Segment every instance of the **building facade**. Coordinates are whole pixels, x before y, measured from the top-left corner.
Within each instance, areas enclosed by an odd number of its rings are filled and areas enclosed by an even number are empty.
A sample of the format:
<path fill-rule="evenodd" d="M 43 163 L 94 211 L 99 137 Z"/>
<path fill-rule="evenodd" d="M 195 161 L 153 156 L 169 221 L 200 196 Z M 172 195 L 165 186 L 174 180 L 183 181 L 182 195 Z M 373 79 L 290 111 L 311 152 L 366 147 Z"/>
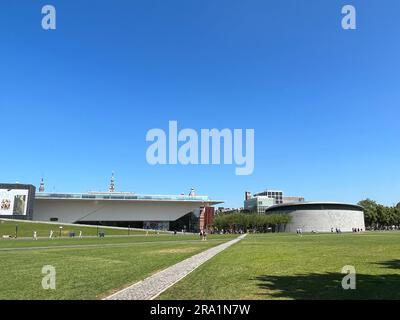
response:
<path fill-rule="evenodd" d="M 176 223 L 178 230 L 184 229 L 197 231 L 199 227 L 199 222 L 194 220 L 200 220 L 200 210 L 222 202 L 213 200 L 206 196 L 170 195 L 143 195 L 131 193 L 120 193 L 116 192 L 98 193 L 39 193 L 36 193 L 34 205 L 33 220 L 44 221 L 55 221 L 67 223 L 96 224 L 123 226 L 169 230 L 174 222 L 178 221 L 186 216 L 194 216 L 186 223 L 180 224 Z"/>
<path fill-rule="evenodd" d="M 300 229 L 304 232 L 351 232 L 354 228 L 363 231 L 365 230 L 364 211 L 362 207 L 357 205 L 351 204 L 331 202 L 302 202 L 298 203 L 294 203 L 277 205 L 271 207 L 266 210 L 265 214 L 286 214 L 291 216 L 291 222 L 284 226 L 281 226 L 281 231 L 291 232 L 295 232 Z"/>
<path fill-rule="evenodd" d="M 33 215 L 34 203 L 36 189 L 33 185 L 29 184 L 20 184 L 18 183 L 12 184 L 0 183 L 0 218 L 4 218 L 26 220 L 32 220 Z"/>
<path fill-rule="evenodd" d="M 250 198 L 244 201 L 244 210 L 252 212 L 261 213 L 265 213 L 266 209 L 274 205 L 275 204 L 275 200 L 274 199 L 267 196 L 255 196 L 257 197 Z"/>
<path fill-rule="evenodd" d="M 265 190 L 265 191 L 255 194 L 254 197 L 258 197 L 263 196 L 273 199 L 274 199 L 274 204 L 279 204 L 283 203 L 283 191 L 277 190 Z"/>
<path fill-rule="evenodd" d="M 268 208 L 272 206 L 286 203 L 290 203 L 303 202 L 305 201 L 304 197 L 284 196 L 283 191 L 277 190 L 267 190 L 262 192 L 254 194 L 253 197 L 250 192 L 246 191 L 245 193 L 244 208 L 247 211 L 255 212 L 260 213 L 264 213 Z"/>

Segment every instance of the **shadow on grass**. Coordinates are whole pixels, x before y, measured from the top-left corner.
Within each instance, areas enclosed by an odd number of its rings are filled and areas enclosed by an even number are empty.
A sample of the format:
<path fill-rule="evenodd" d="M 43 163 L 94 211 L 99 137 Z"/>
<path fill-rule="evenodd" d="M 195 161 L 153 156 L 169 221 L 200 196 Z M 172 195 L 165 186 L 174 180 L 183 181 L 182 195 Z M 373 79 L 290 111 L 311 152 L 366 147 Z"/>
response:
<path fill-rule="evenodd" d="M 398 259 L 392 259 L 394 260 L 390 260 L 382 262 L 376 263 L 376 264 L 384 266 L 385 268 L 394 269 L 400 269 L 400 260 Z"/>
<path fill-rule="evenodd" d="M 343 290 L 341 283 L 345 274 L 339 273 L 311 273 L 305 274 L 285 276 L 271 276 L 265 275 L 254 278 L 258 283 L 258 287 L 262 289 L 261 295 L 265 295 L 266 300 L 269 297 L 273 299 L 296 299 L 319 300 L 327 299 L 328 300 L 336 299 L 340 300 L 353 299 L 400 299 L 400 274 L 371 275 L 361 274 L 356 275 L 356 290 Z"/>

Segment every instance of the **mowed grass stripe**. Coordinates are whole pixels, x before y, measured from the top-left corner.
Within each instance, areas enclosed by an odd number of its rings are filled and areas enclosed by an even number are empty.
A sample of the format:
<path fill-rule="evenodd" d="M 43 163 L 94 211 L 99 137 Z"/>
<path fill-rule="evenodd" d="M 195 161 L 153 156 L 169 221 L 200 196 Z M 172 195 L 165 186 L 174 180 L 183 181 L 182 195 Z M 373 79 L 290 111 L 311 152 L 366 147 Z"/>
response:
<path fill-rule="evenodd" d="M 106 246 L 85 248 L 91 250 L 81 250 L 74 248 L 59 248 L 55 247 L 50 250 L 37 249 L 26 251 L 10 251 L 0 252 L 0 267 L 3 271 L 0 275 L 0 299 L 98 299 L 135 282 L 142 280 L 150 275 L 162 270 L 191 256 L 227 240 L 221 237 L 215 241 L 154 241 L 143 243 L 132 243 L 132 246 Z M 41 272 L 44 265 L 53 265 L 56 269 L 56 290 L 44 290 L 41 285 L 43 276 Z"/>
<path fill-rule="evenodd" d="M 120 243 L 157 242 L 162 241 L 179 241 L 200 240 L 199 236 L 195 235 L 166 235 L 162 236 L 154 235 L 150 236 L 138 236 L 112 237 L 100 238 L 96 237 L 90 238 L 71 238 L 59 239 L 61 238 L 50 240 L 51 239 L 25 240 L 16 240 L 14 239 L 0 240 L 0 248 L 11 249 L 15 248 L 44 247 L 66 245 L 64 246 L 73 245 L 89 244 Z M 208 240 L 219 239 L 230 239 L 234 237 L 234 235 L 211 235 L 207 237 Z"/>
<path fill-rule="evenodd" d="M 155 244 L 153 245 L 172 243 L 185 244 L 203 242 L 200 240 L 162 240 L 158 241 L 147 241 L 143 242 L 121 243 L 107 243 L 91 244 L 69 245 L 56 245 L 52 246 L 26 247 L 18 247 L 0 248 L 0 252 L 20 251 L 39 250 L 48 250 L 71 249 L 82 249 L 114 247 L 126 247 L 138 245 L 144 245 Z M 207 241 L 224 242 L 228 239 L 210 239 Z"/>
<path fill-rule="evenodd" d="M 109 235 L 128 235 L 128 228 L 117 228 L 98 226 L 91 226 L 75 224 L 47 223 L 32 221 L 28 222 L 22 220 L 18 221 L 14 220 L 0 219 L 0 237 L 6 235 L 15 236 L 16 232 L 18 232 L 18 237 L 33 237 L 33 232 L 36 231 L 39 237 L 48 237 L 52 229 L 54 233 L 54 237 L 59 237 L 60 233 L 60 226 L 62 226 L 61 232 L 61 236 L 68 237 L 70 232 L 75 232 L 77 236 L 81 230 L 84 236 L 96 236 L 98 231 L 102 231 Z M 129 229 L 129 234 L 144 234 L 148 231 L 141 229 L 134 228 L 136 229 Z M 150 230 L 151 235 L 155 233 L 155 230 Z M 18 230 L 15 229 L 18 225 Z"/>
<path fill-rule="evenodd" d="M 269 235 L 265 236 L 251 235 L 236 245 L 223 252 L 197 269 L 197 270 L 162 294 L 158 299 L 196 299 L 200 300 L 213 299 L 223 300 L 234 299 L 400 299 L 400 232 L 386 232 L 388 233 L 342 234 L 306 235 L 302 237 L 295 235 Z M 345 265 L 351 265 L 356 268 L 357 290 L 344 290 L 340 284 L 345 275 L 340 272 Z"/>

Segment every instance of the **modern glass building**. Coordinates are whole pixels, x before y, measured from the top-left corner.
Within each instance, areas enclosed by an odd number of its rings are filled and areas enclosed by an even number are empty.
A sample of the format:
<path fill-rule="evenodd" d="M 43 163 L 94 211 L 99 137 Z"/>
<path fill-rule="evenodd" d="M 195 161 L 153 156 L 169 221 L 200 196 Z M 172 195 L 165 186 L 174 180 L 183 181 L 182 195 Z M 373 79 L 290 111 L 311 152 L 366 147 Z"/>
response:
<path fill-rule="evenodd" d="M 305 199 L 303 197 L 285 196 L 284 195 L 283 191 L 277 190 L 267 190 L 262 192 L 254 194 L 252 197 L 250 192 L 245 192 L 244 209 L 249 211 L 261 213 L 265 213 L 266 209 L 274 205 L 284 204 L 285 203 L 289 203 L 304 202 Z"/>
<path fill-rule="evenodd" d="M 275 200 L 272 198 L 265 196 L 258 196 L 254 197 L 244 201 L 244 209 L 248 211 L 260 213 L 265 213 L 266 209 L 275 204 Z"/>
<path fill-rule="evenodd" d="M 254 195 L 256 197 L 264 196 L 270 198 L 274 199 L 274 204 L 279 204 L 283 203 L 283 191 L 277 190 L 268 190 L 261 192 Z"/>

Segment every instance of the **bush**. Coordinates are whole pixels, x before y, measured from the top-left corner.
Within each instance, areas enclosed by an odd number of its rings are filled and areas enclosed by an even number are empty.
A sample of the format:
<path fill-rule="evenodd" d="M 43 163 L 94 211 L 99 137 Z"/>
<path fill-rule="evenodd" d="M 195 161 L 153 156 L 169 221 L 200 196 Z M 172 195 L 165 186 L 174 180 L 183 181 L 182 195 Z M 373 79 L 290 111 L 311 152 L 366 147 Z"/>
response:
<path fill-rule="evenodd" d="M 257 232 L 266 232 L 270 231 L 275 232 L 282 230 L 285 225 L 290 222 L 292 216 L 284 214 L 269 214 L 247 213 L 234 213 L 232 214 L 221 214 L 215 217 L 213 226 L 216 231 L 220 231 L 223 230 L 231 232 L 237 232 L 241 231 L 246 232 L 250 231 Z"/>

